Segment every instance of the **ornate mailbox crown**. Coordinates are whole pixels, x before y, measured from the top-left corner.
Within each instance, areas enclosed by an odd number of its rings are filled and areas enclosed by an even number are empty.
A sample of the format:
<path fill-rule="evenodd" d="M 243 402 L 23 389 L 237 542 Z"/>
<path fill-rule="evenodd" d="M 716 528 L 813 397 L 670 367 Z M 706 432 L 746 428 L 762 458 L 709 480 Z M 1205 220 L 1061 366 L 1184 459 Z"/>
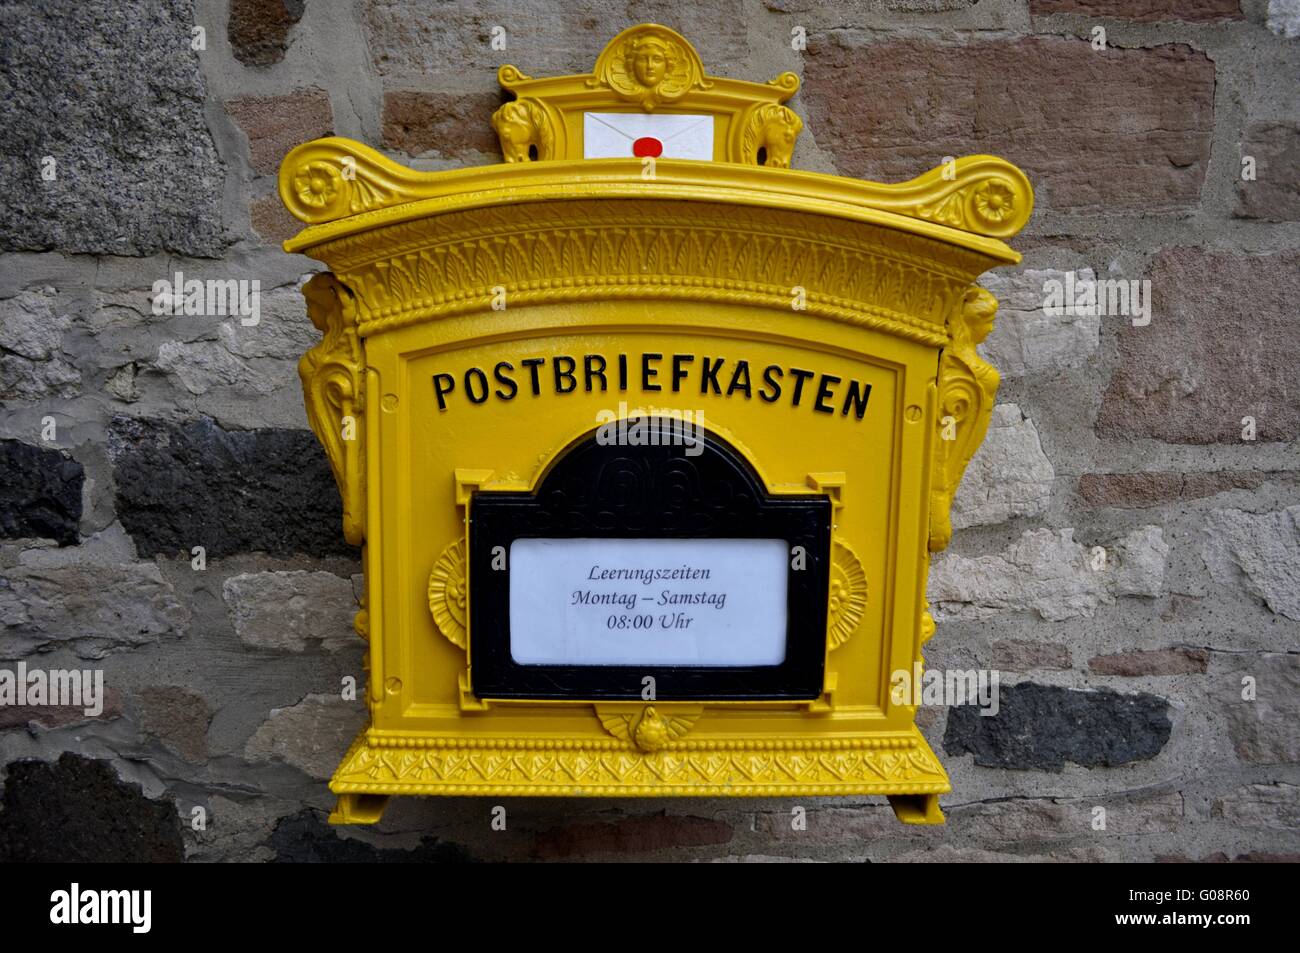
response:
<path fill-rule="evenodd" d="M 934 627 L 924 599 L 929 553 L 948 544 L 952 494 L 988 425 L 999 375 L 975 351 L 992 326 L 996 301 L 972 282 L 988 268 L 1020 260 L 1004 242 L 1029 219 L 1033 191 L 1018 168 L 990 156 L 963 157 L 907 183 L 890 186 L 789 169 L 801 120 L 784 105 L 800 85 L 789 72 L 763 84 L 708 76 L 689 42 L 664 26 L 640 25 L 615 36 L 587 75 L 534 79 L 503 65 L 499 82 L 517 97 L 493 115 L 506 163 L 437 173 L 415 172 L 350 139 L 324 138 L 293 149 L 280 168 L 280 196 L 307 228 L 284 245 L 329 265 L 304 288 L 310 318 L 325 335 L 300 363 L 309 422 L 327 451 L 342 498 L 345 536 L 363 549 L 367 593 L 355 626 L 367 645 L 369 724 L 335 773 L 336 823 L 376 821 L 390 794 L 592 795 L 886 795 L 904 822 L 941 823 L 938 795 L 951 789 L 942 767 L 914 724 L 915 699 L 890 692 L 896 672 L 913 673 Z"/>
<path fill-rule="evenodd" d="M 507 162 L 584 158 L 584 128 L 587 112 L 621 113 L 631 109 L 639 113 L 702 114 L 717 126 L 711 160 L 787 168 L 802 122 L 793 111 L 781 105 L 797 92 L 800 80 L 794 73 L 784 72 L 766 84 L 706 76 L 701 60 L 691 45 L 672 30 L 651 24 L 626 29 L 606 46 L 590 75 L 532 79 L 508 64 L 497 71 L 500 85 L 518 97 L 498 110 L 492 118 Z"/>

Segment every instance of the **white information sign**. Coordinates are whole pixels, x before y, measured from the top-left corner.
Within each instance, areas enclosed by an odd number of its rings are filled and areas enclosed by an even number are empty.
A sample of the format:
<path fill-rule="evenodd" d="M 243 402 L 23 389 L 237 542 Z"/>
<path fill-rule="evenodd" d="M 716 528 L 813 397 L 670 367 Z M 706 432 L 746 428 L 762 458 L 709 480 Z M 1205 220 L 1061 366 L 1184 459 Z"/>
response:
<path fill-rule="evenodd" d="M 785 660 L 789 550 L 785 541 L 776 539 L 518 539 L 510 546 L 510 651 L 515 663 L 545 665 L 609 665 L 778 666 Z"/>

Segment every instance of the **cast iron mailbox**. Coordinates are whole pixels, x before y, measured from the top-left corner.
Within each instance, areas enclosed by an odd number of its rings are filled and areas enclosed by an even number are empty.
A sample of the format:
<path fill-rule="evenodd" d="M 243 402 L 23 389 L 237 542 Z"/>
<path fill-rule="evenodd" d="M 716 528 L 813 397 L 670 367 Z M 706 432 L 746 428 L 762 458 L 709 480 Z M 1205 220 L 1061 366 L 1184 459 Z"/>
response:
<path fill-rule="evenodd" d="M 991 328 L 996 301 L 972 282 L 988 268 L 1020 260 L 1005 243 L 1029 218 L 1033 191 L 1018 168 L 988 155 L 960 158 L 905 184 L 885 185 L 788 169 L 800 121 L 784 104 L 799 88 L 793 73 L 760 84 L 708 76 L 687 40 L 660 25 L 640 25 L 615 36 L 588 75 L 532 79 L 505 65 L 499 81 L 516 96 L 493 116 L 506 163 L 437 173 L 414 172 L 349 139 L 327 138 L 296 147 L 280 167 L 280 196 L 307 228 L 285 244 L 330 266 L 305 287 L 310 317 L 325 336 L 300 364 L 309 418 L 339 482 L 347 539 L 362 545 L 367 593 L 355 627 L 368 644 L 370 725 L 358 736 L 333 777 L 336 823 L 375 822 L 390 794 L 574 795 L 887 795 L 902 821 L 937 824 L 948 777 L 914 723 L 915 707 L 890 697 L 891 672 L 912 670 L 934 628 L 924 599 L 929 553 L 948 544 L 948 509 L 962 472 L 986 431 L 999 376 L 974 350 Z"/>

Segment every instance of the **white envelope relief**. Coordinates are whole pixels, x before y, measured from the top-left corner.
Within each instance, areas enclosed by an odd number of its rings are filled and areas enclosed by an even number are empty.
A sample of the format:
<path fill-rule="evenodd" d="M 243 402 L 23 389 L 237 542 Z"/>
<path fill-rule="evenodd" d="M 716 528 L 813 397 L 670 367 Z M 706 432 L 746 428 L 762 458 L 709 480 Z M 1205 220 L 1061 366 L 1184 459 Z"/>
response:
<path fill-rule="evenodd" d="M 708 115 L 585 112 L 584 117 L 584 158 L 616 158 L 658 155 L 662 157 L 711 161 L 713 157 L 714 116 Z"/>

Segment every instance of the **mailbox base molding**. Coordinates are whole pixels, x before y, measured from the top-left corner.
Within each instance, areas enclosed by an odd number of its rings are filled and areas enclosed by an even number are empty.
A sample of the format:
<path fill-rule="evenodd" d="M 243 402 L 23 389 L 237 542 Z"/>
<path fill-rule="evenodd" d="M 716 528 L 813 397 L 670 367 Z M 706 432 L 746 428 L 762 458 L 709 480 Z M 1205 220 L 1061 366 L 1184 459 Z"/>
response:
<path fill-rule="evenodd" d="M 873 795 L 887 796 L 899 819 L 906 823 L 942 824 L 937 796 L 952 790 L 947 776 L 922 734 L 915 728 L 897 735 L 820 739 L 803 737 L 682 741 L 649 753 L 616 739 L 564 740 L 446 737 L 376 737 L 369 728 L 358 734 L 329 785 L 340 801 L 331 819 L 332 824 L 377 823 L 388 795 L 655 797 L 702 796 L 764 797 Z"/>

